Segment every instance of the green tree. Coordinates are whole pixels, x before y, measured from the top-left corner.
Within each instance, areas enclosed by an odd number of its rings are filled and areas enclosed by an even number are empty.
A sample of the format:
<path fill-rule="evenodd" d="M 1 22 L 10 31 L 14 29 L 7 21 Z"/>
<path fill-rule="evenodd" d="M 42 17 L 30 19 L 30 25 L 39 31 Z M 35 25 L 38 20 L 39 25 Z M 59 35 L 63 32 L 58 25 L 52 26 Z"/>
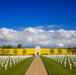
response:
<path fill-rule="evenodd" d="M 73 47 L 74 53 L 75 55 L 76 53 L 76 46 Z"/>
<path fill-rule="evenodd" d="M 4 55 L 5 55 L 5 50 L 3 49 L 1 49 L 1 54 Z"/>
<path fill-rule="evenodd" d="M 71 48 L 71 51 L 73 55 L 74 53 L 74 48 Z"/>
<path fill-rule="evenodd" d="M 58 49 L 58 54 L 61 54 L 62 52 L 61 48 Z"/>
<path fill-rule="evenodd" d="M 22 48 L 22 44 L 18 44 L 17 47 L 18 48 Z"/>
<path fill-rule="evenodd" d="M 5 49 L 7 48 L 8 49 L 13 47 L 10 45 L 7 46 L 5 45 L 0 48 Z"/>
<path fill-rule="evenodd" d="M 4 45 L 0 48 L 5 49 L 7 47 Z"/>
<path fill-rule="evenodd" d="M 14 55 L 17 55 L 18 52 L 15 48 L 13 51 Z"/>
<path fill-rule="evenodd" d="M 12 48 L 14 48 L 10 45 L 7 46 L 8 49 Z"/>
<path fill-rule="evenodd" d="M 24 48 L 22 52 L 24 57 L 25 53 L 26 55 L 26 50 Z"/>
<path fill-rule="evenodd" d="M 53 47 L 52 49 L 51 47 L 50 52 L 53 56 L 54 51 Z"/>
<path fill-rule="evenodd" d="M 0 56 L 2 53 L 1 54 L 2 50 L 0 50 L 0 51 Z"/>
<path fill-rule="evenodd" d="M 8 55 L 10 54 L 10 50 L 9 49 L 5 51 L 5 54 Z"/>
<path fill-rule="evenodd" d="M 68 47 L 67 50 L 67 54 L 71 54 L 70 53 L 72 49 L 73 48 Z"/>

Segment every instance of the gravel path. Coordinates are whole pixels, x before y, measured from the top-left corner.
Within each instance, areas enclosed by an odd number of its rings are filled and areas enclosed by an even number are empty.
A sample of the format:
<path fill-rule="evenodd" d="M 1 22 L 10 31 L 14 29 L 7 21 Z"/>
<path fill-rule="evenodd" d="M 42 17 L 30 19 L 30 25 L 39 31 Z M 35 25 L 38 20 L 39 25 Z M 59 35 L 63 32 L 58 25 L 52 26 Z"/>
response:
<path fill-rule="evenodd" d="M 36 56 L 28 69 L 25 75 L 48 75 L 46 70 L 40 57 L 38 56 Z"/>

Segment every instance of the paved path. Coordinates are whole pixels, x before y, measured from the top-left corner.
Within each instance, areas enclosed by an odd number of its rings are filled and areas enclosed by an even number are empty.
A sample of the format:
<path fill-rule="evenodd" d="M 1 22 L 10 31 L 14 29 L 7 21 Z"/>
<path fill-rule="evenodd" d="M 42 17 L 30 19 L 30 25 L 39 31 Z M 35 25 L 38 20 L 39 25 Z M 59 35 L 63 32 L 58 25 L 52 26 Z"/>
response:
<path fill-rule="evenodd" d="M 36 56 L 28 69 L 25 75 L 48 75 L 42 61 L 40 57 L 38 56 Z"/>

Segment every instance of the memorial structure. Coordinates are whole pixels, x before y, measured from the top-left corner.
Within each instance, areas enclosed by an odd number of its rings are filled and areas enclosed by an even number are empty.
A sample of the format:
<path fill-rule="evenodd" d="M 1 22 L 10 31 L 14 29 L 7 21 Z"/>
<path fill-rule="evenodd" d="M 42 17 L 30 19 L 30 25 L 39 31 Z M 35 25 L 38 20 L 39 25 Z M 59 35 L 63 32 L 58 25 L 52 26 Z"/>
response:
<path fill-rule="evenodd" d="M 41 50 L 40 46 L 36 46 L 35 49 L 35 55 L 41 55 Z"/>

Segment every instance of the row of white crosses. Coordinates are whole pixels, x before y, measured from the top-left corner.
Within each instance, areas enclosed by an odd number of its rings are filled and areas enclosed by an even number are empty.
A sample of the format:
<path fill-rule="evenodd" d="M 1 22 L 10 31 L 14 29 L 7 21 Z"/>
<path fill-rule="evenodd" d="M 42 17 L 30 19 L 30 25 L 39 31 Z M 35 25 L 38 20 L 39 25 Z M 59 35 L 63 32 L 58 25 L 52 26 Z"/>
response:
<path fill-rule="evenodd" d="M 7 70 L 9 66 L 10 67 L 11 67 L 19 63 L 27 58 L 31 57 L 31 55 L 26 55 L 28 56 L 0 56 L 0 71 L 2 69 Z"/>
<path fill-rule="evenodd" d="M 70 64 L 70 59 L 74 65 L 75 68 L 76 66 L 76 55 L 71 55 L 73 56 L 68 55 L 68 59 Z"/>
<path fill-rule="evenodd" d="M 61 64 L 62 65 L 64 65 L 64 67 L 68 67 L 66 66 L 69 65 L 69 68 L 72 69 L 73 69 L 73 64 L 75 68 L 76 66 L 76 55 L 43 55 L 47 57 L 48 57 L 57 62 Z"/>

